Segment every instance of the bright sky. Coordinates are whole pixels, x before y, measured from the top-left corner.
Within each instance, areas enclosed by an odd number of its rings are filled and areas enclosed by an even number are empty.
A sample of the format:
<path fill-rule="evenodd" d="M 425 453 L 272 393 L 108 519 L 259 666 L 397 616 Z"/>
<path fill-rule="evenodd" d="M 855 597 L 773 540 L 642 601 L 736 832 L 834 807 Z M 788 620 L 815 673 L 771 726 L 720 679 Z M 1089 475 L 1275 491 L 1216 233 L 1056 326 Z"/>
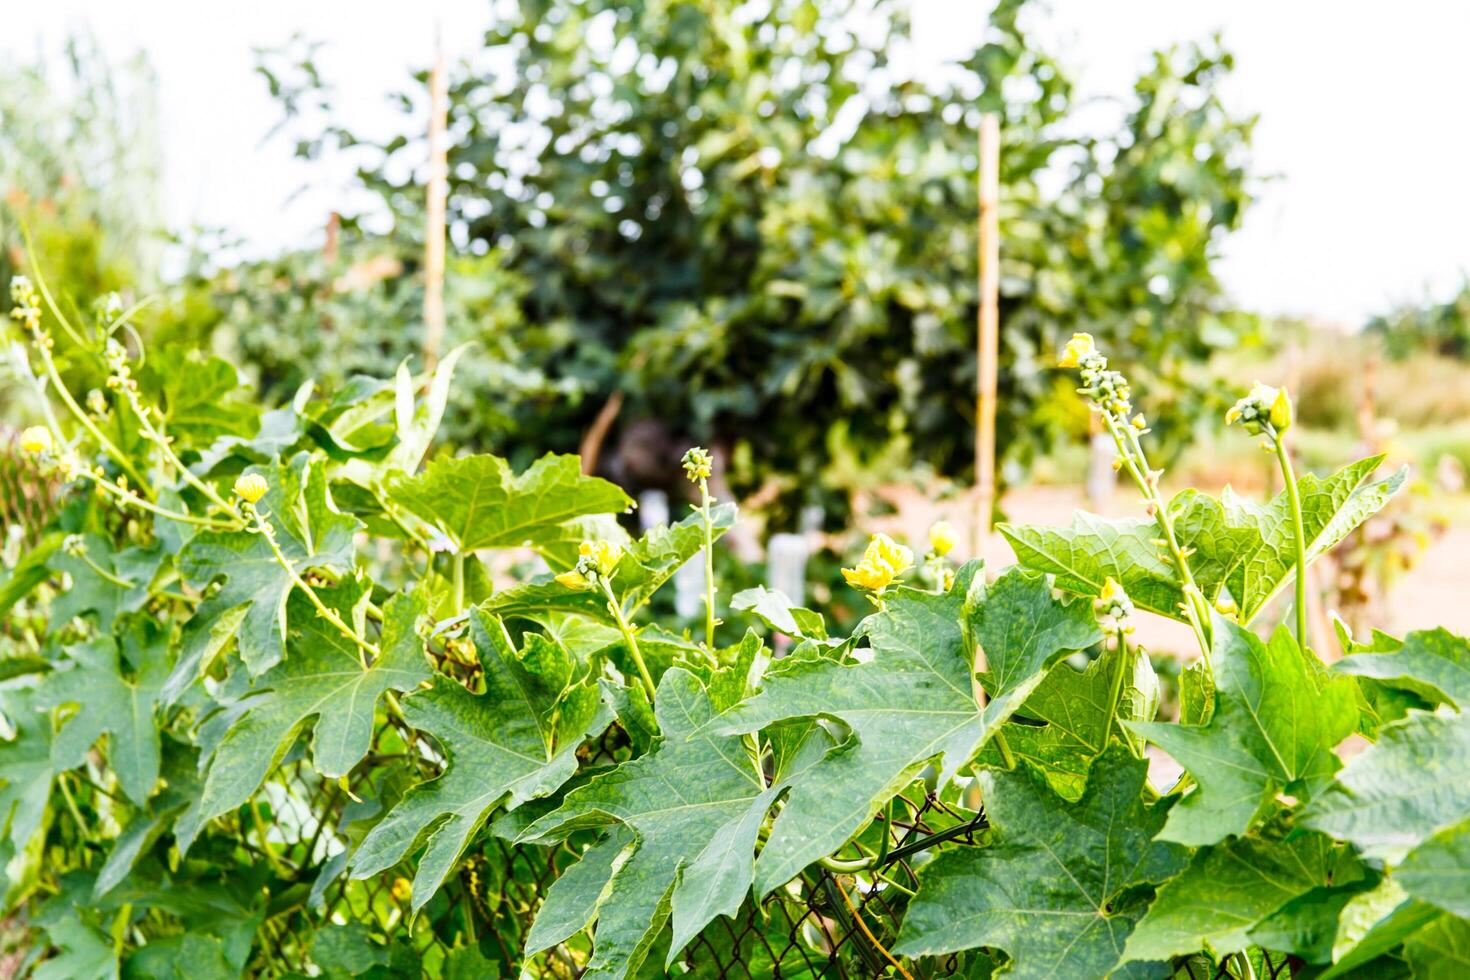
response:
<path fill-rule="evenodd" d="M 1391 9 L 1375 4 L 1319 0 L 1233 0 L 1229 4 L 1147 0 L 1054 0 L 1038 27 L 1078 77 L 1081 97 L 1123 96 L 1154 48 L 1222 32 L 1238 63 L 1225 95 L 1234 108 L 1261 113 L 1256 142 L 1259 172 L 1276 175 L 1227 251 L 1221 274 L 1236 301 L 1260 311 L 1308 314 L 1352 325 L 1396 302 L 1449 293 L 1470 268 L 1469 127 L 1463 125 L 1470 67 L 1461 50 L 1470 30 L 1470 5 L 1433 0 L 1402 0 Z M 484 0 L 420 0 L 409 19 L 402 4 L 385 0 L 255 0 L 247 5 L 177 0 L 51 0 L 12 6 L 0 43 L 0 57 L 33 56 L 39 42 L 52 51 L 68 30 L 89 25 L 113 58 L 146 49 L 159 76 L 168 219 L 176 228 L 196 223 L 225 227 L 249 242 L 251 252 L 271 251 L 315 233 L 350 181 L 345 171 L 307 172 L 284 141 L 262 144 L 261 137 L 279 117 L 262 84 L 252 73 L 254 47 L 278 44 L 296 33 L 328 42 L 318 62 L 335 83 L 348 125 L 380 131 L 398 118 L 384 97 L 432 58 L 434 22 L 439 21 L 450 59 L 474 51 L 489 11 Z M 981 31 L 976 0 L 913 0 L 916 40 L 923 60 L 961 54 Z M 291 194 L 310 179 L 317 188 L 286 203 Z"/>

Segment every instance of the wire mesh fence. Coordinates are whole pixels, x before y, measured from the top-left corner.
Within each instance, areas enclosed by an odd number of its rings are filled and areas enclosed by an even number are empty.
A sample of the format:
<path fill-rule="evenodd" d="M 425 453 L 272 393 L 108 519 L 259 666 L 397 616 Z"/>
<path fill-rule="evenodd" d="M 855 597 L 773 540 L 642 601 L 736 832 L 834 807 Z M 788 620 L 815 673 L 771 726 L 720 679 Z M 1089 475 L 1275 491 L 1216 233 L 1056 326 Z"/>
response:
<path fill-rule="evenodd" d="M 265 975 L 310 971 L 310 943 L 301 941 L 328 924 L 355 928 L 381 946 L 406 945 L 427 975 L 437 975 L 453 947 L 471 942 L 507 976 L 579 977 L 590 959 L 591 944 L 584 934 L 527 959 L 522 953 L 527 933 L 553 881 L 579 858 L 574 846 L 516 845 L 492 828 L 462 861 L 459 870 L 417 916 L 411 910 L 412 863 L 360 880 L 343 873 L 351 823 L 363 785 L 322 779 L 306 760 L 298 759 L 280 767 L 252 804 L 265 829 L 255 839 L 269 848 L 298 887 L 298 901 L 275 903 L 259 930 L 250 972 Z M 757 903 L 748 898 L 736 916 L 717 918 L 680 953 L 668 973 L 699 978 L 853 978 L 898 975 L 892 950 L 905 903 L 917 884 L 915 861 L 935 846 L 971 846 L 985 825 L 983 816 L 955 808 L 933 796 L 898 798 L 890 812 L 879 817 L 888 840 L 877 866 L 861 873 L 836 873 L 817 866 Z M 903 965 L 914 978 L 967 976 L 967 960 L 956 956 Z M 620 751 L 617 736 L 609 735 L 593 751 L 612 757 Z M 648 962 L 661 962 L 666 950 L 654 949 Z"/>

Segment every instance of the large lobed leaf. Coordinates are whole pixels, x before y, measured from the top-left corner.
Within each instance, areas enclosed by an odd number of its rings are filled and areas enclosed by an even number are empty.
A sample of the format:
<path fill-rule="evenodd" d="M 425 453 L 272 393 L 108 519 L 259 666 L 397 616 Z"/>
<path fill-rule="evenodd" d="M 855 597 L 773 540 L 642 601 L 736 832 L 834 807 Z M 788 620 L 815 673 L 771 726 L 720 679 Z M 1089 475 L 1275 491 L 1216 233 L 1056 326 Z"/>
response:
<path fill-rule="evenodd" d="M 1282 790 L 1304 798 L 1322 791 L 1341 764 L 1332 749 L 1356 729 L 1356 693 L 1348 678 L 1330 677 L 1311 652 L 1300 648 L 1283 625 L 1266 644 L 1239 624 L 1216 614 L 1213 625 L 1212 662 L 1215 675 L 1216 697 L 1214 714 L 1205 726 L 1136 721 L 1128 726 L 1165 750 L 1183 765 L 1199 785 L 1171 810 L 1162 838 L 1193 846 L 1215 844 L 1229 835 L 1244 834 L 1270 799 Z"/>
<path fill-rule="evenodd" d="M 809 863 L 836 850 L 874 816 L 880 807 L 931 762 L 939 764 L 941 783 L 948 780 L 979 751 L 991 734 L 1020 706 L 1059 657 L 1097 642 L 1101 638 L 1088 603 L 1058 603 L 1045 579 L 1015 568 L 986 588 L 977 562 L 962 569 L 950 591 L 941 595 L 903 588 L 885 598 L 886 607 L 859 627 L 873 652 L 870 661 L 853 663 L 824 658 L 801 661 L 770 675 L 759 693 L 719 716 L 715 730 L 728 734 L 749 733 L 790 718 L 824 716 L 838 719 L 851 729 L 851 736 L 813 767 L 791 791 L 757 863 L 757 893 L 763 895 L 785 883 Z M 987 669 L 978 675 L 988 697 L 982 705 L 971 682 L 978 650 L 983 651 Z"/>
<path fill-rule="evenodd" d="M 581 828 L 608 827 L 608 833 L 573 870 L 578 876 L 549 899 L 534 928 L 526 951 L 536 952 L 570 936 L 595 915 L 594 955 L 585 977 L 624 977 L 637 973 L 666 921 L 672 918 L 673 937 L 667 963 L 714 917 L 735 914 L 751 887 L 756 836 L 765 813 L 782 790 L 827 744 L 820 728 L 808 727 L 799 747 L 786 756 L 768 787 L 741 737 L 716 733 L 709 724 L 723 698 L 681 666 L 664 673 L 655 702 L 661 736 L 653 752 L 597 776 L 570 793 L 558 809 L 534 822 L 519 836 L 521 841 L 554 842 Z M 748 671 L 760 646 L 751 637 L 726 675 L 738 679 Z"/>
<path fill-rule="evenodd" d="M 435 460 L 419 475 L 393 480 L 389 487 L 390 499 L 445 535 L 460 553 L 486 548 L 532 547 L 540 549 L 561 542 L 565 536 L 562 525 L 582 516 L 623 513 L 633 501 L 614 483 L 582 474 L 580 460 L 577 456 L 546 454 L 520 475 L 514 474 L 506 460 L 489 454 Z"/>
<path fill-rule="evenodd" d="M 1119 963 L 1131 932 L 1147 907 L 1148 887 L 1171 878 L 1185 863 L 1183 848 L 1153 839 L 1164 820 L 1163 806 L 1146 807 L 1141 798 L 1148 765 L 1115 743 L 1095 763 L 1082 799 L 1071 805 L 1053 793 L 1042 776 L 1025 765 L 1013 772 L 986 772 L 980 776 L 993 833 L 987 846 L 946 850 L 921 872 L 919 892 L 908 908 L 894 952 L 910 956 L 935 955 L 982 946 L 1002 948 L 1012 959 L 1005 976 L 1020 979 L 1108 976 Z"/>
<path fill-rule="evenodd" d="M 1180 493 L 1167 505 L 1179 544 L 1187 551 L 1194 580 L 1209 601 L 1227 590 L 1238 606 L 1242 623 L 1249 623 L 1290 578 L 1295 565 L 1294 531 L 1289 501 L 1284 490 L 1263 507 L 1240 498 L 1227 488 L 1220 502 L 1191 489 Z M 1162 530 L 1155 519 L 1123 518 L 1114 521 L 1079 512 L 1069 528 L 999 525 L 1023 566 L 1055 575 L 1058 587 L 1085 595 L 1098 595 L 1109 577 L 1120 583 L 1137 606 L 1174 619 L 1184 619 L 1182 582 L 1162 542 Z M 1366 483 L 1384 458 L 1377 455 L 1354 463 L 1323 480 L 1309 474 L 1299 481 L 1308 564 L 1317 559 L 1384 506 L 1405 483 L 1406 468 L 1378 482 Z"/>
<path fill-rule="evenodd" d="M 260 674 L 282 659 L 287 630 L 286 606 L 294 587 L 290 574 L 279 564 L 264 536 L 247 531 L 207 531 L 192 537 L 178 558 L 179 572 L 191 586 L 201 590 L 216 580 L 223 580 L 219 591 L 198 607 L 189 631 L 203 645 L 221 642 L 231 633 L 237 638 L 241 658 L 253 674 Z M 249 469 L 267 478 L 271 488 L 257 507 L 275 527 L 279 547 L 300 574 L 317 567 L 344 574 L 353 568 L 353 536 L 360 526 L 355 519 L 337 512 L 330 499 L 321 463 L 302 453 L 288 463 Z M 198 668 L 200 652 L 186 648 L 180 661 Z M 222 638 L 215 625 L 224 623 L 226 636 Z"/>
<path fill-rule="evenodd" d="M 286 660 L 255 680 L 241 699 L 225 708 L 205 730 L 205 742 L 227 724 L 208 758 L 198 819 L 202 823 L 247 801 L 304 730 L 313 732 L 313 763 L 322 774 L 331 778 L 345 776 L 370 749 L 376 706 L 386 691 L 410 691 L 431 675 L 418 629 L 424 603 L 418 598 L 398 594 L 386 604 L 378 657 L 365 667 L 358 646 L 314 613 L 304 596 L 293 597 L 291 604 L 300 627 Z M 349 622 L 366 597 L 367 581 L 351 578 L 335 589 L 318 593 Z"/>
<path fill-rule="evenodd" d="M 382 821 L 375 826 L 351 857 L 352 874 L 361 879 L 396 865 L 421 838 L 425 849 L 414 878 L 413 909 L 421 908 L 441 886 L 490 812 L 498 806 L 513 807 L 556 790 L 577 771 L 577 747 L 607 722 L 595 678 L 580 674 L 575 660 L 562 646 L 538 635 L 528 635 L 523 651 L 514 650 L 499 620 L 479 609 L 471 615 L 471 632 L 485 677 L 485 692 L 477 696 L 443 675 L 434 677 L 432 686 L 403 700 L 407 723 L 437 739 L 448 759 L 443 775 L 413 787 Z"/>

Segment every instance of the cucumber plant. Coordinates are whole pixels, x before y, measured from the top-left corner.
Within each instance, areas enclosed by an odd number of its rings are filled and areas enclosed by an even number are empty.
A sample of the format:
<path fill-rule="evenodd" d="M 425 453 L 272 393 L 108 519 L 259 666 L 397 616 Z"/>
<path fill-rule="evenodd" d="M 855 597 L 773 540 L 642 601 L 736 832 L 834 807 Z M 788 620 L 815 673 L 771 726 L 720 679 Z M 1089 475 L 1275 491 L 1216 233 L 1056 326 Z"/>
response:
<path fill-rule="evenodd" d="M 1068 528 L 1003 526 L 1020 564 L 1000 570 L 950 562 L 954 530 L 936 526 L 920 563 L 904 544 L 878 534 L 844 576 L 873 606 L 848 637 L 774 591 L 748 589 L 721 603 L 708 553 L 737 520 L 734 506 L 709 495 L 710 457 L 696 448 L 682 460 L 696 502 L 683 520 L 631 537 L 619 522 L 632 500 L 567 456 L 546 455 L 518 473 L 503 458 L 430 451 L 453 381 L 455 353 L 425 377 L 363 378 L 268 409 L 254 403 L 230 364 L 197 351 L 144 351 L 127 310 L 103 307 L 92 324 L 73 323 L 38 279 L 16 279 L 8 360 L 42 420 L 19 443 L 61 488 L 54 516 L 4 572 L 0 858 L 22 967 L 39 977 L 304 975 L 587 976 L 709 975 L 717 935 L 761 936 L 767 958 L 744 961 L 750 975 L 794 975 L 773 949 L 800 942 L 836 975 L 1073 977 L 1458 976 L 1470 955 L 1470 643 L 1442 630 L 1338 639 L 1350 655 L 1329 667 L 1313 652 L 1304 614 L 1305 569 L 1385 504 L 1404 482 L 1371 457 L 1321 479 L 1292 470 L 1289 395 L 1258 386 L 1229 413 L 1279 459 L 1285 490 L 1265 503 L 1188 489 L 1166 500 L 1129 383 L 1084 334 L 1062 352 L 1144 500 L 1140 516 L 1110 520 L 1079 513 Z M 1155 665 L 1133 630 L 1145 614 L 1186 622 L 1197 645 L 1182 676 L 1180 718 L 1162 719 Z M 706 601 L 698 624 L 652 622 L 649 598 L 703 550 Z M 773 903 L 805 904 L 804 926 L 768 942 Z M 536 891 L 486 856 L 540 856 Z M 1258 628 L 1292 586 L 1294 627 Z M 718 615 L 733 607 L 765 626 L 734 636 Z M 57 363 L 52 330 L 69 333 L 72 364 Z M 825 945 L 820 931 L 840 919 L 851 941 Z M 945 816 L 903 826 L 915 801 Z M 103 378 L 83 396 L 64 379 Z M 1166 755 L 1184 774 L 1165 782 Z"/>

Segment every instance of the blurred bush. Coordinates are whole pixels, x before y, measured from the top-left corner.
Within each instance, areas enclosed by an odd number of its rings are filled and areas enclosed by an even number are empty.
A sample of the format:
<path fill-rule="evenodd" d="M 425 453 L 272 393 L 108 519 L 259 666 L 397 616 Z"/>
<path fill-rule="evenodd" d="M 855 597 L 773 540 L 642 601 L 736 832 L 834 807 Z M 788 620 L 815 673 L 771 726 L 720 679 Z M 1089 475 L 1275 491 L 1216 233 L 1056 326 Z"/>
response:
<path fill-rule="evenodd" d="M 1217 41 L 1158 54 L 1105 135 L 1080 136 L 1070 77 L 1024 30 L 1032 8 L 1021 0 L 1001 2 L 979 50 L 922 81 L 903 76 L 890 57 L 907 43 L 902 6 L 879 1 L 861 18 L 850 0 L 777 0 L 756 10 L 713 0 L 525 0 L 500 4 L 483 53 L 453 73 L 450 94 L 450 216 L 452 241 L 513 304 L 520 318 L 504 372 L 529 371 L 536 398 L 521 412 L 492 408 L 475 444 L 513 455 L 520 444 L 571 450 L 599 415 L 618 409 L 612 464 L 662 443 L 714 445 L 738 494 L 767 489 L 791 507 L 831 495 L 853 471 L 918 465 L 960 476 L 971 466 L 974 374 L 976 135 L 981 110 L 1003 114 L 1001 452 L 1021 464 L 1086 424 L 1058 409 L 1051 353 L 1074 329 L 1094 332 L 1117 356 L 1149 368 L 1140 381 L 1152 413 L 1179 433 L 1199 411 L 1219 409 L 1200 361 L 1251 336 L 1256 323 L 1225 308 L 1212 267 L 1222 238 L 1237 227 L 1250 200 L 1249 143 L 1253 120 L 1230 114 L 1216 95 L 1233 62 Z M 239 299 L 219 320 L 274 392 L 345 370 L 357 342 L 366 357 L 408 353 L 413 340 L 377 332 L 375 304 L 413 306 L 421 250 L 424 99 L 405 94 L 402 135 L 375 143 L 340 128 L 310 50 L 288 49 L 262 64 L 303 156 L 350 151 L 393 226 L 382 240 L 403 268 L 349 305 L 312 296 L 312 275 L 288 299 L 250 286 L 258 273 L 238 269 Z M 277 321 L 258 344 L 245 341 L 241 325 Z"/>
<path fill-rule="evenodd" d="M 1367 332 L 1381 337 L 1388 352 L 1393 358 L 1405 358 L 1417 353 L 1430 353 L 1463 360 L 1470 357 L 1470 278 L 1466 278 L 1456 295 L 1447 301 L 1438 303 L 1406 304 L 1386 314 L 1373 318 L 1367 326 Z"/>

